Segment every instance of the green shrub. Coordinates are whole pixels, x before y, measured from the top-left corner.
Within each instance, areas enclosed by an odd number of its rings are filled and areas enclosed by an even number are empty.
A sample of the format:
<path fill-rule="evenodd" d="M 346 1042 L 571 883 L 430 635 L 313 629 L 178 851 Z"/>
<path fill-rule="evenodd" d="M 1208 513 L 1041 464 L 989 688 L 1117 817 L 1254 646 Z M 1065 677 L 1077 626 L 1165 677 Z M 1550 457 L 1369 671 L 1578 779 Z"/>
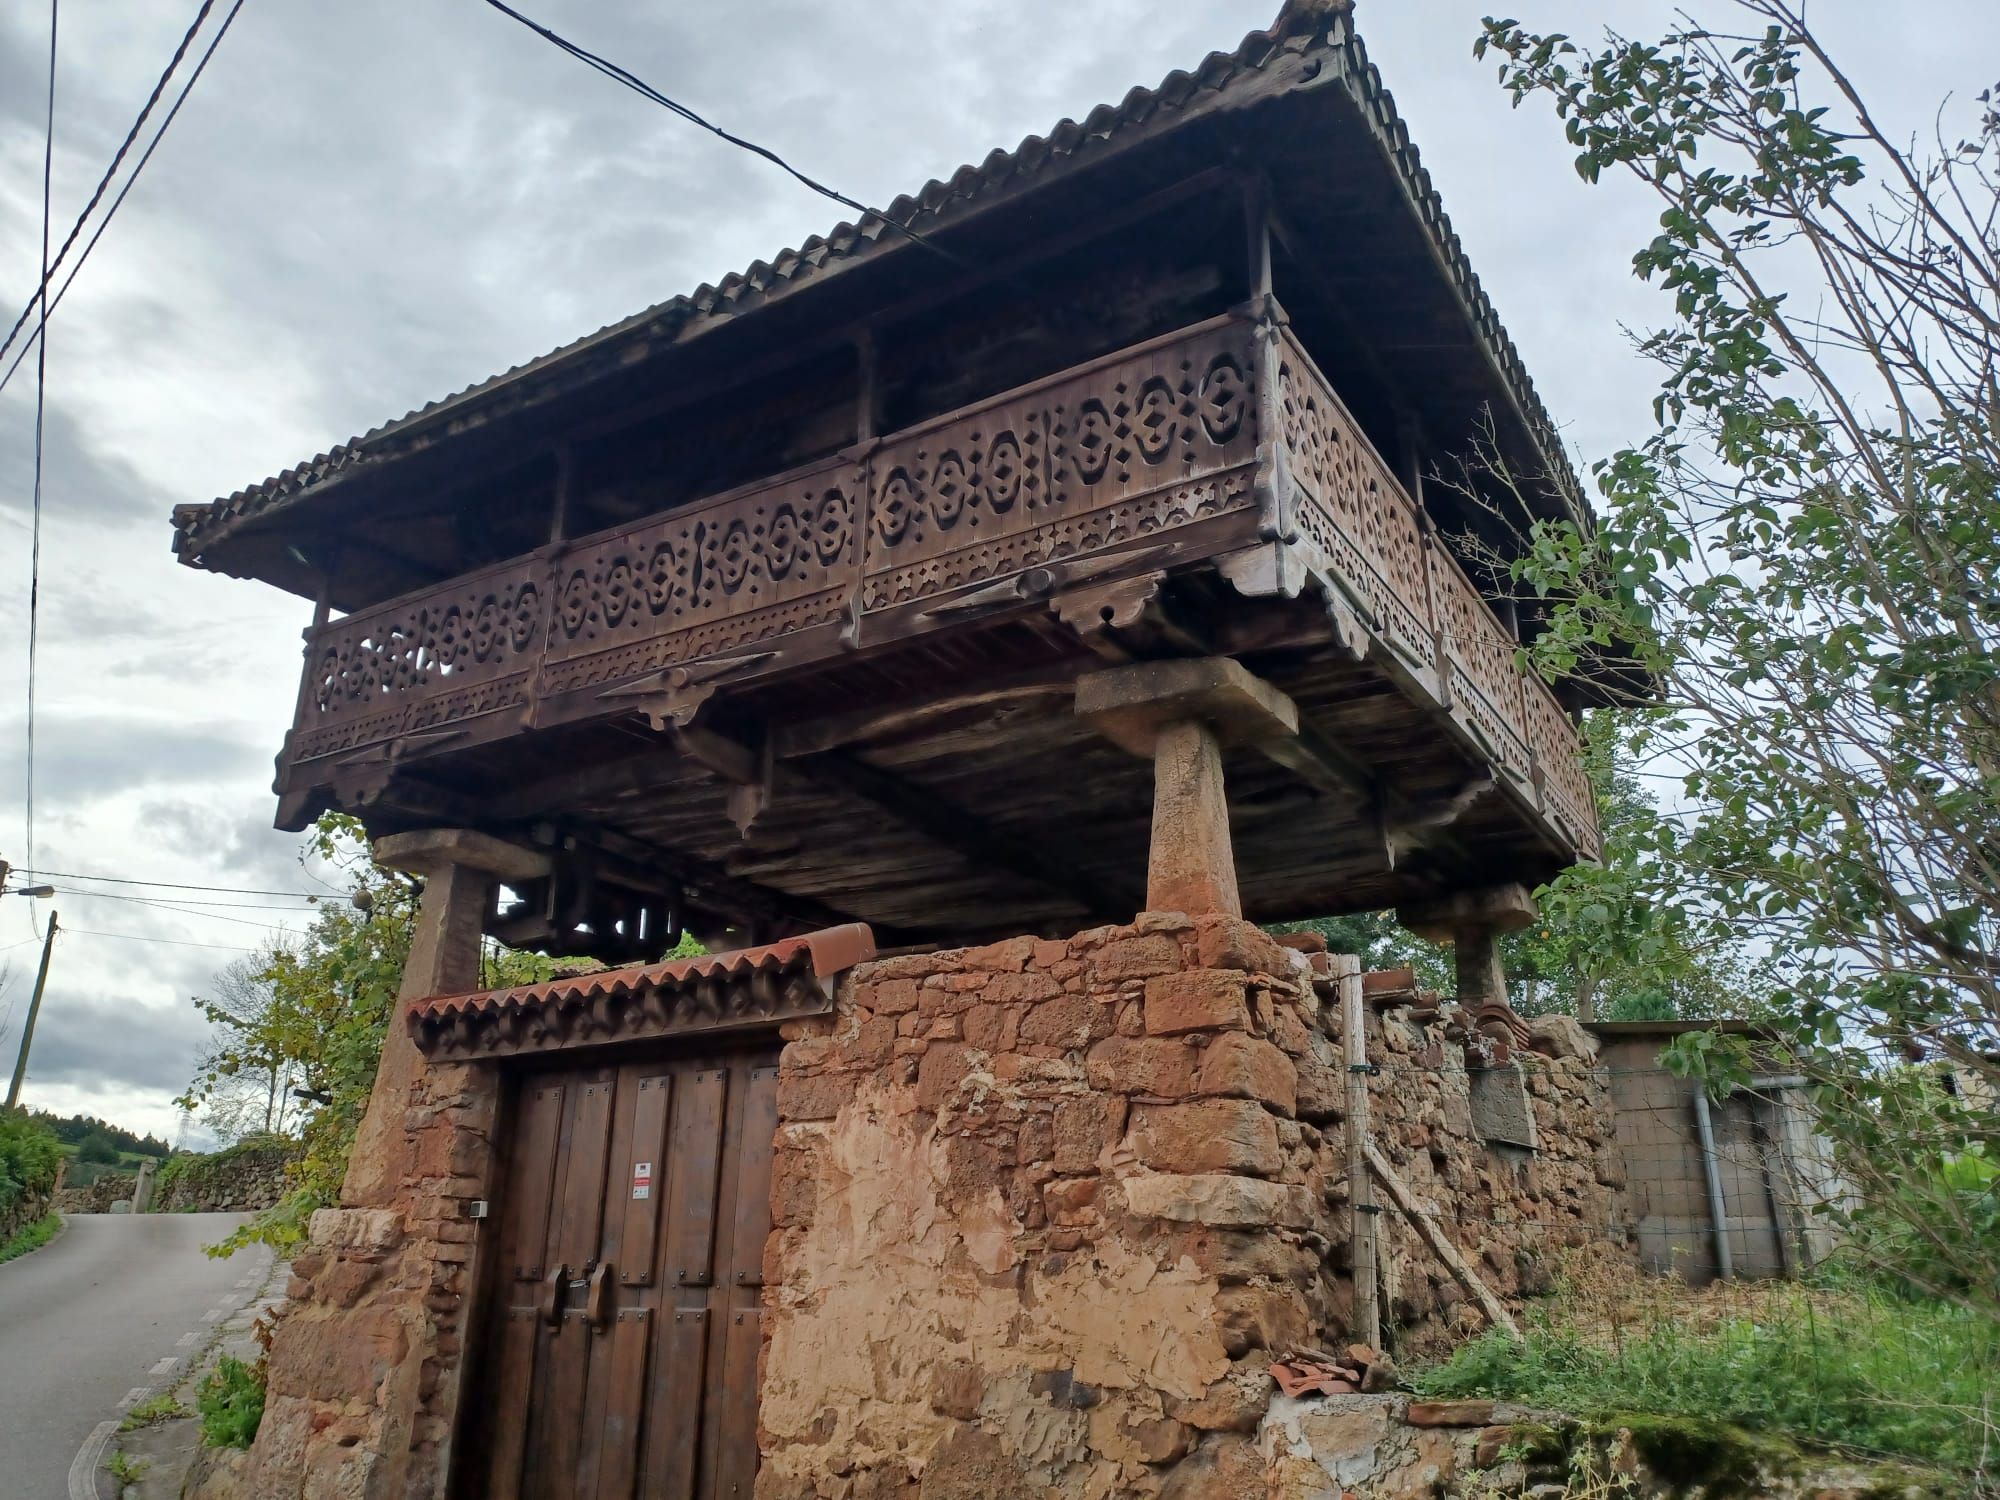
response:
<path fill-rule="evenodd" d="M 40 1121 L 19 1110 L 0 1110 L 0 1216 L 4 1214 L 25 1196 L 35 1196 L 53 1189 L 62 1159 L 62 1152 L 54 1132 Z"/>
<path fill-rule="evenodd" d="M 252 1366 L 225 1353 L 214 1370 L 202 1380 L 197 1391 L 197 1409 L 200 1419 L 202 1443 L 212 1447 L 248 1448 L 256 1435 L 263 1414 L 265 1399 L 265 1377 L 261 1364 Z"/>
<path fill-rule="evenodd" d="M 1638 1412 L 1719 1422 L 1868 1454 L 1915 1460 L 1978 1473 L 1996 1448 L 1989 1393 L 2000 1388 L 2000 1326 L 1982 1315 L 1952 1304 L 1893 1296 L 1873 1287 L 1773 1285 L 1718 1303 L 1688 1296 L 1678 1308 L 1662 1301 L 1630 1323 L 1568 1289 L 1530 1312 L 1521 1341 L 1491 1331 L 1412 1380 L 1430 1398 L 1492 1397 L 1519 1400 L 1599 1419 Z"/>
<path fill-rule="evenodd" d="M 0 1264 L 39 1248 L 55 1236 L 62 1229 L 61 1215 L 53 1211 L 43 1217 L 26 1224 L 12 1236 L 0 1244 Z"/>

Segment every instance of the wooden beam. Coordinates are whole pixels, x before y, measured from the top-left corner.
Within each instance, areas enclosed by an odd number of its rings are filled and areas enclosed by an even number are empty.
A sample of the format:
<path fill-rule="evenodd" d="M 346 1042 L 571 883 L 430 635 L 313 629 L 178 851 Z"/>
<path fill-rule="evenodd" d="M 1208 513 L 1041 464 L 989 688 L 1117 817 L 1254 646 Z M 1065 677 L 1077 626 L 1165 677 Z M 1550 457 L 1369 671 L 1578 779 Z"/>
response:
<path fill-rule="evenodd" d="M 1518 1340 L 1521 1336 L 1519 1328 L 1505 1306 L 1480 1277 L 1463 1254 L 1444 1232 L 1434 1217 L 1422 1205 L 1373 1142 L 1365 1142 L 1363 1148 L 1367 1163 L 1398 1208 L 1420 1233 L 1463 1290 L 1477 1302 L 1493 1325 Z"/>
<path fill-rule="evenodd" d="M 1104 889 L 1079 877 L 1073 866 L 907 780 L 855 756 L 834 751 L 801 758 L 793 762 L 807 779 L 863 800 L 976 865 L 983 864 L 1064 894 L 1091 916 L 1125 920 L 1143 907 L 1136 891 Z"/>

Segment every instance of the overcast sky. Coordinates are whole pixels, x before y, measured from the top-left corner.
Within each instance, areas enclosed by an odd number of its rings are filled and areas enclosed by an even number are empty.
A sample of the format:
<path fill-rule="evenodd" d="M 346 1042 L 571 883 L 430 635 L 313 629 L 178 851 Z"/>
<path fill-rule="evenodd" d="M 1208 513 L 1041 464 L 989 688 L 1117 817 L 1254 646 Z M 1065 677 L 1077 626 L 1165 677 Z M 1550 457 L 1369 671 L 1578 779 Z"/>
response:
<path fill-rule="evenodd" d="M 476 0 L 251 0 L 53 323 L 47 365 L 36 862 L 47 870 L 294 891 L 324 890 L 296 861 L 297 838 L 272 832 L 271 759 L 292 713 L 306 605 L 262 586 L 180 568 L 169 553 L 169 507 L 229 493 L 407 410 L 832 226 L 840 213 L 769 167 L 690 128 L 565 57 Z M 885 0 L 833 7 L 790 0 L 524 0 L 533 14 L 852 196 L 877 204 L 1238 41 L 1269 21 L 1278 1 Z M 1515 111 L 1471 52 L 1483 6 L 1458 0 L 1361 0 L 1357 18 L 1481 278 L 1581 461 L 1643 435 L 1653 382 L 1619 331 L 1655 318 L 1654 298 L 1629 275 L 1629 252 L 1652 234 L 1652 208 L 1631 188 L 1584 189 L 1545 109 Z M 25 1102 L 170 1134 L 204 1032 L 189 1002 L 217 967 L 303 915 L 253 907 L 179 911 L 108 898 L 59 881 L 63 925 Z M 80 208 L 195 8 L 195 0 L 70 0 L 61 13 L 54 172 L 57 239 Z M 1925 133 L 1947 93 L 1969 104 L 2000 62 L 2000 8 L 1988 0 L 1822 1 L 1813 14 L 1897 129 Z M 23 862 L 28 517 L 33 421 L 32 361 L 0 396 L 0 856 Z M 20 0 L 0 11 L 0 331 L 32 290 L 38 258 L 47 5 Z M 12 1061 L 37 953 L 26 900 L 0 899 L 0 1068 Z M 1669 6 L 1525 0 L 1513 12 L 1532 24 L 1589 35 L 1609 10 L 1629 32 L 1658 31 Z"/>

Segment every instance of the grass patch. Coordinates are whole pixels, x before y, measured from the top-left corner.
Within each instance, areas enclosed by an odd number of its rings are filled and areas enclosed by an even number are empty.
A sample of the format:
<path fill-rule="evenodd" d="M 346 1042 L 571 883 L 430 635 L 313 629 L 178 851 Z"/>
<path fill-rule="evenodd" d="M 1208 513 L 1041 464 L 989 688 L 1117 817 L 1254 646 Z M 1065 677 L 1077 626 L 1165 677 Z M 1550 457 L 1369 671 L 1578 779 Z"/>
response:
<path fill-rule="evenodd" d="M 200 1384 L 196 1394 L 197 1410 L 200 1418 L 202 1442 L 209 1447 L 249 1448 L 261 1422 L 265 1399 L 265 1380 L 261 1362 L 255 1366 L 226 1354 Z"/>
<path fill-rule="evenodd" d="M 157 1394 L 135 1405 L 124 1418 L 120 1425 L 120 1431 L 133 1431 L 185 1416 L 188 1412 L 171 1390 Z"/>
<path fill-rule="evenodd" d="M 0 1246 L 0 1264 L 39 1248 L 55 1237 L 62 1227 L 61 1215 L 52 1211 L 47 1215 L 24 1226 Z"/>
<path fill-rule="evenodd" d="M 115 1450 L 106 1461 L 106 1470 L 119 1486 L 134 1484 L 143 1478 L 150 1467 L 149 1461 L 144 1459 L 134 1459 L 121 1450 Z"/>
<path fill-rule="evenodd" d="M 1603 1422 L 1651 1422 L 1646 1435 L 1669 1461 L 1707 1462 L 1716 1443 L 1735 1444 L 1727 1428 L 1782 1436 L 1861 1454 L 1943 1466 L 1991 1482 L 2000 1467 L 2000 1324 L 1960 1307 L 1906 1298 L 1867 1286 L 1734 1282 L 1695 1293 L 1670 1278 L 1616 1277 L 1600 1271 L 1588 1285 L 1565 1278 L 1554 1296 L 1531 1308 L 1519 1343 L 1492 1331 L 1411 1380 L 1429 1398 L 1496 1397 L 1551 1407 Z"/>

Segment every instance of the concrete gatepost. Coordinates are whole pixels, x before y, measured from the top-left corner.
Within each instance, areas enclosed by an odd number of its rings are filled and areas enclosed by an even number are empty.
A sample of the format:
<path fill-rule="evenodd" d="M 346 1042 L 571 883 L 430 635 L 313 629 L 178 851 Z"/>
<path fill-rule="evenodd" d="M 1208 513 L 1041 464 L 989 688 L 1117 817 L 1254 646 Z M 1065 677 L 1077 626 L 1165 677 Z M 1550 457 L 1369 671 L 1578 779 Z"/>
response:
<path fill-rule="evenodd" d="M 1223 747 L 1298 734 L 1298 710 L 1288 697 L 1229 658 L 1201 658 L 1142 663 L 1086 675 L 1077 682 L 1076 713 L 1120 747 L 1153 760 L 1155 783 L 1148 866 L 1147 910 L 1241 917 L 1222 763 Z"/>
<path fill-rule="evenodd" d="M 1507 978 L 1499 940 L 1504 934 L 1530 926 L 1538 914 L 1532 895 L 1518 882 L 1456 892 L 1448 896 L 1399 908 L 1398 922 L 1429 941 L 1454 945 L 1457 1001 L 1473 1013 L 1485 1004 L 1508 1004 Z"/>
<path fill-rule="evenodd" d="M 339 1208 L 320 1209 L 312 1218 L 308 1246 L 292 1260 L 291 1306 L 271 1344 L 265 1420 L 230 1493 L 288 1499 L 325 1494 L 368 1500 L 441 1500 L 446 1492 L 476 1265 L 477 1225 L 467 1206 L 491 1193 L 500 1080 L 491 1068 L 426 1064 L 403 1019 L 412 1001 L 478 988 L 483 927 L 498 883 L 546 876 L 547 857 L 473 831 L 431 830 L 385 837 L 374 846 L 377 863 L 425 878 L 417 920 L 368 1107 L 357 1133 Z"/>

